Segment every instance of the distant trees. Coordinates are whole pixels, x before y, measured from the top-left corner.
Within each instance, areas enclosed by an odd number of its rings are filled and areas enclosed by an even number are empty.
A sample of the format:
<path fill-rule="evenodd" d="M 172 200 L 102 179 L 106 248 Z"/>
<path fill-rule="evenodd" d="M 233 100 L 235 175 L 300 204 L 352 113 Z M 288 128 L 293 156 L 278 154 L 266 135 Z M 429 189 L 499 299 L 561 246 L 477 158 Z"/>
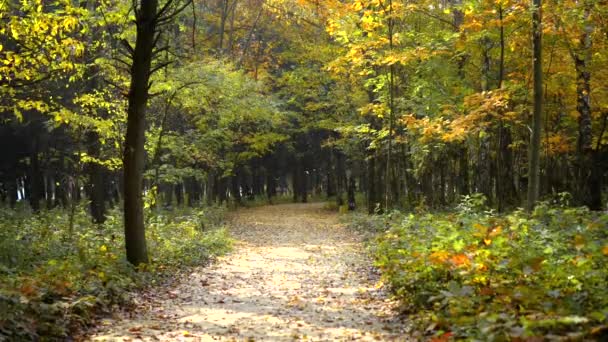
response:
<path fill-rule="evenodd" d="M 606 176 L 606 144 L 601 116 L 606 107 L 604 89 L 600 85 L 605 76 L 598 61 L 605 61 L 607 37 L 601 31 L 601 18 L 606 12 L 606 7 L 595 2 L 552 2 L 536 7 L 529 1 L 502 1 L 474 2 L 421 1 L 407 3 L 383 1 L 355 1 L 327 4 L 333 8 L 326 30 L 342 48 L 328 68 L 346 82 L 369 93 L 358 95 L 357 101 L 367 101 L 357 109 L 363 114 L 341 127 L 342 139 L 360 139 L 367 156 L 369 184 L 392 191 L 395 206 L 444 206 L 471 192 L 483 193 L 491 205 L 501 210 L 523 204 L 528 187 L 542 198 L 555 197 L 562 192 L 574 194 L 574 203 L 597 209 L 602 207 L 603 180 Z M 536 39 L 542 32 L 546 38 L 546 44 L 530 44 L 533 31 Z M 533 70 L 541 71 L 540 65 L 545 65 L 545 84 L 531 82 L 542 79 Z M 392 72 L 395 80 L 393 104 L 388 91 Z M 389 118 L 393 109 L 397 117 L 393 136 Z M 390 50 L 391 42 L 387 34 L 393 32 L 395 48 Z M 379 202 L 373 191 L 368 191 L 370 200 Z M 394 160 L 392 170 L 387 170 L 387 159 Z M 546 102 L 545 111 L 534 106 Z M 396 147 L 389 149 L 389 141 L 395 141 Z M 536 69 L 530 68 L 532 59 L 536 61 Z M 542 27 L 538 14 L 544 12 Z M 529 202 L 533 204 L 538 196 L 532 196 Z M 530 146 L 536 153 L 528 154 Z M 392 158 L 391 150 L 399 155 Z M 536 13 L 532 22 L 530 12 Z M 531 117 L 535 123 L 529 126 Z"/>

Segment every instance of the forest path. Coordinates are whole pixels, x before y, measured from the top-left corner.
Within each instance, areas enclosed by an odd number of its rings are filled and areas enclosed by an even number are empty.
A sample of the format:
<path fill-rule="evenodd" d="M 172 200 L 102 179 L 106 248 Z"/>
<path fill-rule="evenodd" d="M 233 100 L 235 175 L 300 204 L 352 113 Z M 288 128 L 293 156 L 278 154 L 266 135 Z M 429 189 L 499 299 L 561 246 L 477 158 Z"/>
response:
<path fill-rule="evenodd" d="M 402 331 L 404 327 L 393 314 L 391 302 L 386 299 L 386 294 L 375 286 L 378 280 L 359 236 L 339 223 L 336 214 L 323 209 L 322 203 L 266 206 L 240 210 L 231 215 L 230 232 L 237 241 L 234 251 L 209 267 L 201 267 L 180 281 L 172 288 L 150 293 L 142 300 L 141 309 L 127 317 L 118 317 L 104 322 L 92 339 L 100 341 L 158 341 L 176 340 L 199 341 L 292 341 L 296 340 L 317 341 L 337 340 L 342 341 L 360 340 L 406 341 Z"/>

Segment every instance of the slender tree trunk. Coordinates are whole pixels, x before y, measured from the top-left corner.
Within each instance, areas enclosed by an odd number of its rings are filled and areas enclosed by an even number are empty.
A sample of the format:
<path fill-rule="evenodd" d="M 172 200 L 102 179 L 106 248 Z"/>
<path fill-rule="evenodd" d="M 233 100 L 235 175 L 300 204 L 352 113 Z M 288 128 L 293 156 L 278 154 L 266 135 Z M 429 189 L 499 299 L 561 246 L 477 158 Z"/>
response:
<path fill-rule="evenodd" d="M 29 190 L 29 200 L 31 208 L 34 212 L 38 212 L 40 209 L 40 202 L 42 197 L 44 186 L 42 173 L 40 168 L 39 153 L 39 147 L 40 143 L 38 137 L 32 137 L 32 144 L 30 152 L 30 167 L 28 180 Z"/>
<path fill-rule="evenodd" d="M 304 157 L 300 164 L 299 173 L 299 177 L 298 175 L 300 187 L 300 202 L 305 204 L 308 200 L 308 193 L 309 183 L 308 176 L 306 172 L 307 162 L 306 158 Z"/>
<path fill-rule="evenodd" d="M 300 167 L 300 162 L 296 160 L 294 168 L 292 174 L 292 179 L 293 197 L 293 201 L 294 203 L 298 202 L 298 198 L 300 197 L 301 187 L 300 171 L 301 165 Z"/>
<path fill-rule="evenodd" d="M 336 183 L 335 181 L 336 187 L 336 203 L 338 207 L 344 205 L 344 201 L 343 194 L 345 190 L 344 173 L 345 173 L 344 168 L 344 157 L 342 153 L 338 151 L 334 151 L 335 158 L 336 164 L 336 171 L 335 175 Z"/>
<path fill-rule="evenodd" d="M 347 184 L 348 182 L 347 197 L 348 209 L 349 211 L 353 211 L 356 209 L 355 190 L 356 189 L 355 178 L 351 175 L 352 176 L 348 177 Z"/>
<path fill-rule="evenodd" d="M 301 171 L 301 196 L 300 200 L 303 204 L 308 202 L 308 194 L 309 182 L 308 177 L 304 168 L 301 168 L 300 173 Z"/>
<path fill-rule="evenodd" d="M 209 206 L 213 204 L 216 194 L 216 188 L 215 175 L 213 171 L 208 171 L 207 175 L 206 190 L 206 201 Z"/>
<path fill-rule="evenodd" d="M 599 151 L 594 152 L 592 143 L 593 139 L 591 109 L 591 74 L 589 70 L 592 59 L 592 40 L 591 36 L 593 29 L 589 20 L 591 13 L 590 5 L 586 2 L 584 12 L 584 24 L 583 33 L 580 39 L 580 54 L 575 54 L 575 64 L 577 75 L 577 111 L 579 112 L 578 125 L 578 141 L 577 145 L 578 161 L 578 187 L 579 191 L 578 198 L 579 202 L 587 206 L 592 210 L 602 210 L 601 187 L 601 172 L 597 163 L 599 159 L 596 155 Z"/>
<path fill-rule="evenodd" d="M 272 167 L 267 169 L 266 182 L 266 194 L 269 202 L 271 202 L 272 198 L 276 196 L 276 187 L 277 187 L 274 170 Z"/>
<path fill-rule="evenodd" d="M 229 54 L 232 55 L 234 48 L 234 26 L 236 13 L 236 9 L 238 1 L 239 0 L 233 0 L 231 5 L 230 16 L 229 32 L 227 49 Z"/>
<path fill-rule="evenodd" d="M 492 169 L 491 149 L 490 134 L 487 129 L 479 133 L 479 150 L 478 163 L 477 191 L 483 194 L 487 198 L 488 203 L 492 203 L 492 186 L 491 167 Z"/>
<path fill-rule="evenodd" d="M 16 163 L 12 165 L 11 165 L 9 169 L 7 180 L 8 183 L 7 188 L 9 204 L 12 210 L 16 207 L 17 199 L 17 194 L 18 190 L 17 181 Z"/>
<path fill-rule="evenodd" d="M 446 174 L 448 165 L 446 161 L 447 161 L 447 159 L 440 156 L 439 165 L 439 178 L 440 180 L 438 185 L 439 199 L 439 203 L 442 207 L 446 205 L 446 178 L 447 180 Z"/>
<path fill-rule="evenodd" d="M 105 213 L 106 209 L 105 204 L 104 174 L 104 167 L 95 162 L 88 162 L 87 169 L 89 176 L 88 190 L 90 202 L 90 211 L 94 223 L 101 224 L 105 222 Z M 96 159 L 100 157 L 99 137 L 97 133 L 93 131 L 89 131 L 87 134 L 87 140 L 88 154 Z"/>
<path fill-rule="evenodd" d="M 46 209 L 49 210 L 53 208 L 54 183 L 54 179 L 52 173 L 53 172 L 47 171 L 45 177 L 46 200 Z"/>
<path fill-rule="evenodd" d="M 156 22 L 158 0 L 141 0 L 136 19 L 137 31 L 136 42 L 133 54 L 133 63 L 131 69 L 131 82 L 128 99 L 127 124 L 127 131 L 125 141 L 124 160 L 124 205 L 125 239 L 127 259 L 131 264 L 136 265 L 148 263 L 147 247 L 146 243 L 143 211 L 142 190 L 144 163 L 144 144 L 145 118 L 153 50 L 155 42 Z"/>
<path fill-rule="evenodd" d="M 227 198 L 228 178 L 224 177 L 218 180 L 218 201 L 220 205 L 226 202 Z"/>
<path fill-rule="evenodd" d="M 502 88 L 504 79 L 504 74 L 505 52 L 505 37 L 504 37 L 503 8 L 501 3 L 499 3 L 499 10 L 498 8 L 500 27 L 500 53 L 499 66 L 498 85 L 498 89 Z"/>
<path fill-rule="evenodd" d="M 221 2 L 220 25 L 219 30 L 220 30 L 219 34 L 218 55 L 222 55 L 224 51 L 224 39 L 226 23 L 228 17 L 229 1 L 230 0 L 222 0 Z"/>
<path fill-rule="evenodd" d="M 240 205 L 241 203 L 240 183 L 239 180 L 239 171 L 235 169 L 235 173 L 231 178 L 231 194 L 235 204 Z"/>
<path fill-rule="evenodd" d="M 542 65 L 542 51 L 541 0 L 532 0 L 534 5 L 532 22 L 533 22 L 533 55 L 534 61 L 533 65 L 534 75 L 534 103 L 533 120 L 528 173 L 528 188 L 526 208 L 531 213 L 538 199 L 539 193 L 540 163 L 539 165 L 540 153 L 541 125 L 541 118 L 543 107 L 543 93 L 542 84 L 543 80 Z"/>
<path fill-rule="evenodd" d="M 508 207 L 516 204 L 518 197 L 514 183 L 513 168 L 513 158 L 510 146 L 512 142 L 512 138 L 510 129 L 502 124 L 498 128 L 499 132 L 498 157 L 497 155 L 498 164 L 497 168 L 498 176 L 496 183 L 498 206 L 498 210 L 501 211 Z"/>
<path fill-rule="evenodd" d="M 386 162 L 385 187 L 385 210 L 388 211 L 390 206 L 392 206 L 391 189 L 393 173 L 392 172 L 392 161 L 393 137 L 394 115 L 394 100 L 395 94 L 394 81 L 395 67 L 393 63 L 389 67 L 389 116 L 388 149 Z M 389 0 L 388 4 L 389 8 L 388 29 L 389 50 L 393 51 L 393 40 L 394 28 L 393 9 L 392 0 Z"/>
<path fill-rule="evenodd" d="M 182 182 L 178 182 L 174 184 L 173 183 L 172 188 L 175 193 L 176 201 L 176 205 L 177 207 L 181 207 L 184 203 L 184 187 Z"/>

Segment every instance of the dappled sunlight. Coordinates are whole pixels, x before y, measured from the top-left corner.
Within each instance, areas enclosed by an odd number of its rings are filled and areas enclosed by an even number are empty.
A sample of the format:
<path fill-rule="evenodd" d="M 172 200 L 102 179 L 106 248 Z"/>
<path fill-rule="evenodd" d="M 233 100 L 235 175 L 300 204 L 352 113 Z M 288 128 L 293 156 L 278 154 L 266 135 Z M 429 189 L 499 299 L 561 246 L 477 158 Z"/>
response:
<path fill-rule="evenodd" d="M 393 310 L 393 303 L 387 300 L 384 291 L 376 287 L 378 280 L 358 237 L 338 223 L 335 214 L 323 210 L 320 204 L 284 205 L 241 210 L 232 216 L 230 229 L 237 241 L 237 249 L 208 268 L 201 268 L 186 277 L 174 288 L 166 291 L 156 303 L 148 303 L 148 308 L 129 320 L 124 317 L 115 321 L 108 327 L 112 332 L 98 335 L 96 340 L 121 340 L 125 338 L 166 340 L 184 337 L 202 341 L 218 339 L 290 341 L 297 340 L 405 340 L 404 330 L 407 326 L 397 319 Z M 162 324 L 162 331 L 150 329 Z M 133 331 L 134 321 L 141 321 Z"/>

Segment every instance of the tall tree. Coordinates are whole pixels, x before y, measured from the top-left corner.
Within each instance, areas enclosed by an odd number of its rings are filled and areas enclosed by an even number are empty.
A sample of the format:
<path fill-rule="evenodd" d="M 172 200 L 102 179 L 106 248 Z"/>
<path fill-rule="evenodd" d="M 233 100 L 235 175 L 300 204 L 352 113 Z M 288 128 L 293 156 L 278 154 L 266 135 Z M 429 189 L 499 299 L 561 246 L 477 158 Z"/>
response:
<path fill-rule="evenodd" d="M 532 15 L 533 31 L 533 59 L 534 87 L 534 98 L 533 121 L 530 149 L 528 176 L 528 188 L 526 208 L 530 212 L 539 198 L 540 165 L 539 163 L 540 155 L 541 118 L 543 107 L 543 83 L 542 79 L 543 75 L 542 66 L 542 19 L 541 15 L 542 11 L 542 5 L 541 0 L 533 0 L 533 10 Z"/>
<path fill-rule="evenodd" d="M 143 212 L 142 190 L 144 163 L 144 140 L 146 107 L 149 95 L 148 93 L 157 22 L 158 0 L 142 0 L 139 6 L 135 7 L 137 32 L 135 47 L 132 53 L 133 63 L 130 71 L 131 81 L 128 97 L 127 128 L 123 160 L 124 166 L 124 221 L 125 241 L 128 261 L 137 266 L 148 261 Z"/>

